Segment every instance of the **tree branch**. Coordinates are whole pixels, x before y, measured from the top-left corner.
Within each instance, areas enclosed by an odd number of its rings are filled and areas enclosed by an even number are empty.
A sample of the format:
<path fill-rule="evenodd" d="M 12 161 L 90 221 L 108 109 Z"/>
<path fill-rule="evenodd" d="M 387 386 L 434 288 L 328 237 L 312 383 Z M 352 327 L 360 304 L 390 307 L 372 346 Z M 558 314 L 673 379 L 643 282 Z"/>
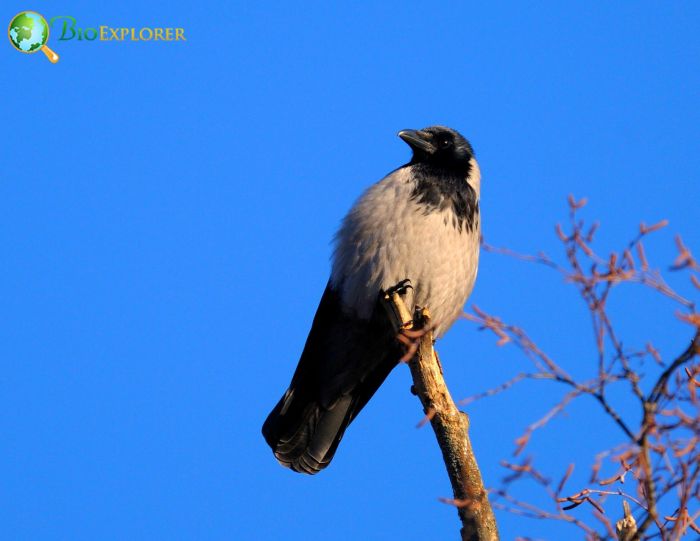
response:
<path fill-rule="evenodd" d="M 664 529 L 658 518 L 656 484 L 654 480 L 649 447 L 649 431 L 656 427 L 655 416 L 658 404 L 667 392 L 666 387 L 670 378 L 676 370 L 700 353 L 700 330 L 698 330 L 686 350 L 670 364 L 661 375 L 647 398 L 643 403 L 643 416 L 642 431 L 638 443 L 642 452 L 644 476 L 642 480 L 648 507 L 648 512 L 644 520 L 637 530 L 635 539 L 641 539 L 642 535 L 653 522 L 657 522 L 662 533 Z"/>
<path fill-rule="evenodd" d="M 390 319 L 397 332 L 414 340 L 414 346 L 410 349 L 409 365 L 414 383 L 413 390 L 419 398 L 436 436 L 454 493 L 454 500 L 443 500 L 456 506 L 462 524 L 461 535 L 462 541 L 499 541 L 495 519 L 468 436 L 469 420 L 466 414 L 458 410 L 445 384 L 440 363 L 433 346 L 433 338 L 430 326 L 430 316 L 428 310 L 424 309 L 411 316 L 399 294 L 394 292 L 384 295 L 384 304 Z"/>

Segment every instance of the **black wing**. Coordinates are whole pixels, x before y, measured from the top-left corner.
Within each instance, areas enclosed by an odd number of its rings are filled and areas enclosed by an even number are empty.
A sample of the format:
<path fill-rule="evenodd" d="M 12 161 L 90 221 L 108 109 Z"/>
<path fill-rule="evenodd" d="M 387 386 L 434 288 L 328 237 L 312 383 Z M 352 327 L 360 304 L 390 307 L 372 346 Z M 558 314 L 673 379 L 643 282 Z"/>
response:
<path fill-rule="evenodd" d="M 280 463 L 298 472 L 314 474 L 326 467 L 331 461 L 347 427 L 371 398 L 401 357 L 402 353 L 396 341 L 383 308 L 378 301 L 370 320 L 363 320 L 347 314 L 342 310 L 340 296 L 329 283 L 318 307 L 311 330 L 289 388 L 269 415 L 263 426 L 263 435 Z"/>

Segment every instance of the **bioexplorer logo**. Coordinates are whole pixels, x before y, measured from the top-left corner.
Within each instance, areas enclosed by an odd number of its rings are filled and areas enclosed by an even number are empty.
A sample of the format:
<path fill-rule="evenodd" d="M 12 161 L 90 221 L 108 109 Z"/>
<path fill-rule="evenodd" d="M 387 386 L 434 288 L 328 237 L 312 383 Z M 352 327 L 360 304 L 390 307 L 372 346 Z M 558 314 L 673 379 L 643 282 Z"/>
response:
<path fill-rule="evenodd" d="M 8 29 L 8 34 L 11 44 L 19 51 L 25 53 L 34 53 L 41 50 L 52 63 L 57 63 L 59 59 L 58 55 L 46 45 L 50 32 L 50 27 L 46 20 L 38 13 L 31 11 L 26 11 L 18 14 L 11 20 Z"/>
<path fill-rule="evenodd" d="M 58 62 L 59 56 L 46 45 L 52 30 L 58 41 L 94 41 L 139 42 L 162 41 L 170 42 L 179 41 L 186 41 L 184 28 L 162 27 L 112 27 L 105 25 L 94 27 L 80 27 L 77 23 L 77 18 L 70 16 L 54 16 L 48 21 L 39 13 L 32 11 L 23 11 L 11 19 L 8 29 L 8 36 L 11 43 L 18 51 L 25 53 L 34 53 L 41 50 L 53 64 Z"/>

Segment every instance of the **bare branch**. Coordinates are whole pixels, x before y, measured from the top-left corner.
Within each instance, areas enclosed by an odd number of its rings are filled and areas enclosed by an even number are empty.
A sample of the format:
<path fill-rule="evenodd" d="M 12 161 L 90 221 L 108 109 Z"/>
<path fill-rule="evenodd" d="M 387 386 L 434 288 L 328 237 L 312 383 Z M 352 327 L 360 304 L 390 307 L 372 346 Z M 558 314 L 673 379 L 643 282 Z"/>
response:
<path fill-rule="evenodd" d="M 582 529 L 587 540 L 614 539 L 629 541 L 650 540 L 675 541 L 690 532 L 700 533 L 700 445 L 700 363 L 693 363 L 700 354 L 700 315 L 693 300 L 683 296 L 666 283 L 660 271 L 654 268 L 643 242 L 649 235 L 668 225 L 666 219 L 649 226 L 642 222 L 632 240 L 621 250 L 602 256 L 592 245 L 599 223 L 587 227 L 578 214 L 587 201 L 569 196 L 569 224 L 556 226 L 556 233 L 565 250 L 565 261 L 560 263 L 542 253 L 527 255 L 482 243 L 484 250 L 552 268 L 577 289 L 590 314 L 595 353 L 589 364 L 596 374 L 588 379 L 572 376 L 568 368 L 574 366 L 573 359 L 564 364 L 548 354 L 533 341 L 524 330 L 476 307 L 464 317 L 496 335 L 498 347 L 511 343 L 520 349 L 536 368 L 533 372 L 521 372 L 495 388 L 473 395 L 464 402 L 495 395 L 522 381 L 535 379 L 556 381 L 570 387 L 569 392 L 559 399 L 540 420 L 530 424 L 516 442 L 518 454 L 527 446 L 533 431 L 544 426 L 572 402 L 586 395 L 593 397 L 625 436 L 623 440 L 597 454 L 592 466 L 590 482 L 605 488 L 586 488 L 571 496 L 560 495 L 573 470 L 572 463 L 557 484 L 537 468 L 531 455 L 518 464 L 502 463 L 510 472 L 502 480 L 502 489 L 493 491 L 494 506 L 523 516 L 567 522 Z M 675 360 L 666 363 L 648 339 L 642 348 L 631 349 L 618 332 L 608 310 L 609 301 L 619 284 L 638 283 L 680 305 L 676 318 L 694 327 L 693 339 Z M 556 513 L 514 497 L 510 492 L 511 485 L 524 479 L 533 481 L 547 492 Z M 678 255 L 669 269 L 687 273 L 694 288 L 700 289 L 700 265 L 679 235 L 675 237 Z M 621 416 L 608 397 L 619 400 L 621 391 L 639 404 L 642 414 L 638 420 Z M 624 517 L 614 525 L 605 514 L 605 503 L 615 496 L 623 498 Z M 580 513 L 585 508 L 599 523 L 596 529 L 568 513 Z M 617 472 L 600 481 L 604 461 L 618 465 Z M 574 359 L 579 367 L 586 359 Z M 623 492 L 620 486 L 626 483 L 630 488 Z M 630 505 L 639 513 L 635 520 Z"/>
<path fill-rule="evenodd" d="M 454 498 L 446 501 L 456 506 L 462 523 L 461 535 L 463 541 L 498 541 L 498 535 L 496 521 L 481 476 L 468 435 L 469 421 L 466 414 L 458 410 L 445 384 L 440 363 L 433 346 L 433 338 L 430 329 L 430 315 L 428 310 L 424 309 L 412 318 L 399 294 L 395 292 L 384 296 L 384 302 L 389 316 L 397 332 L 422 331 L 414 335 L 418 345 L 416 354 L 409 360 L 414 392 L 418 396 L 435 433 L 453 489 Z"/>

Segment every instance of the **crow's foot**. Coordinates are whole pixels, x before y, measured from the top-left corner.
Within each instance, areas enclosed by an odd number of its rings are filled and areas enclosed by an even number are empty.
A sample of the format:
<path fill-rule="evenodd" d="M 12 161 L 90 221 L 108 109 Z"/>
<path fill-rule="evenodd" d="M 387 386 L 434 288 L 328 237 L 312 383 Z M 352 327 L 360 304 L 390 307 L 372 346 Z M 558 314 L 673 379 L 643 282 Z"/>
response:
<path fill-rule="evenodd" d="M 395 293 L 400 294 L 398 295 L 403 296 L 407 293 L 408 289 L 413 289 L 410 279 L 407 278 L 399 282 L 395 285 L 387 289 L 385 292 L 389 297 Z"/>

